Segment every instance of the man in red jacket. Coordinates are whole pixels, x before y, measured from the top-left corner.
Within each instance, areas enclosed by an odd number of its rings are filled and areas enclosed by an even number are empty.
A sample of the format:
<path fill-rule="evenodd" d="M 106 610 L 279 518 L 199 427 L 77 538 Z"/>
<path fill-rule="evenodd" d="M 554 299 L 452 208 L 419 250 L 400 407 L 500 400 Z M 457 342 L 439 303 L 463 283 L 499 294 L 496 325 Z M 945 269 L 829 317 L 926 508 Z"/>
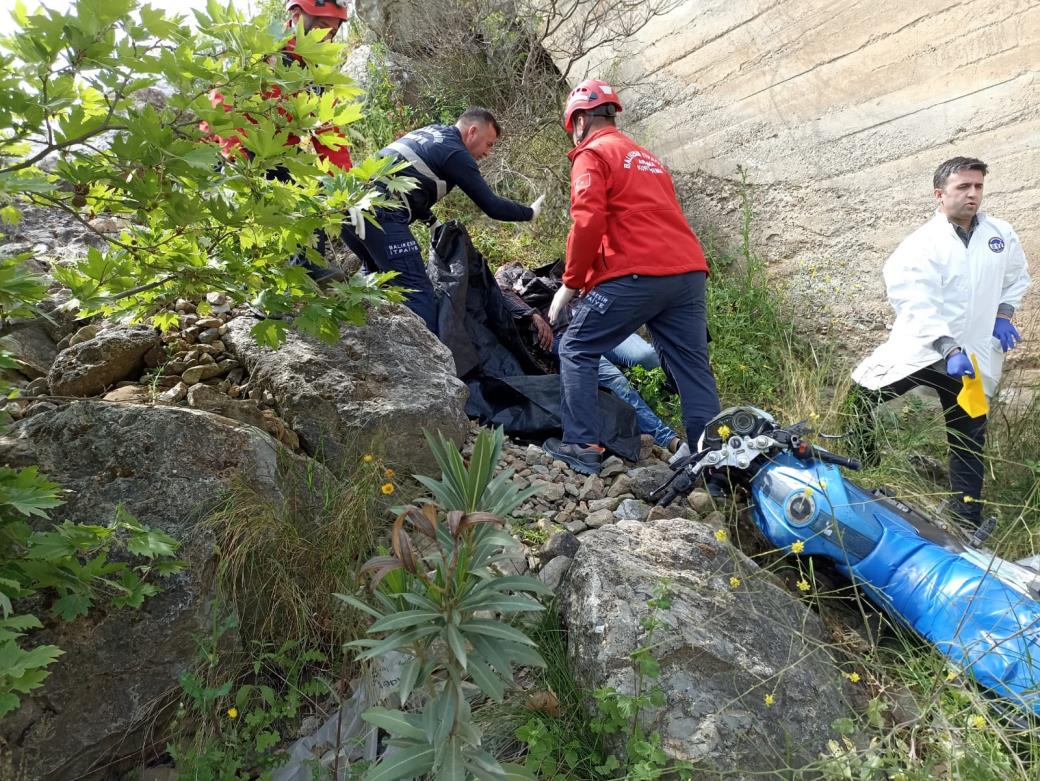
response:
<path fill-rule="evenodd" d="M 584 292 L 560 346 L 563 438 L 546 440 L 544 450 L 584 474 L 599 473 L 602 457 L 597 417 L 597 372 L 600 358 L 645 323 L 678 388 L 687 438 L 694 442 L 719 409 L 716 384 L 708 361 L 705 289 L 708 267 L 700 244 L 686 222 L 670 176 L 658 159 L 616 128 L 614 117 L 622 105 L 610 85 L 598 80 L 586 80 L 572 90 L 564 111 L 564 124 L 576 146 L 571 152 L 571 227 L 563 283 L 550 308 L 550 319 L 555 323 L 576 293 Z"/>
<path fill-rule="evenodd" d="M 286 0 L 287 26 L 301 25 L 306 33 L 319 28 L 326 31 L 324 40 L 331 40 L 338 32 L 342 24 L 348 19 L 347 0 Z M 322 159 L 345 171 L 350 170 L 352 163 L 345 136 L 335 128 L 325 127 L 311 134 L 310 142 L 316 154 Z M 320 283 L 345 279 L 342 270 L 329 266 L 317 266 L 306 259 L 306 251 L 301 249 L 297 256 L 289 261 L 291 265 L 303 266 L 311 278 Z M 224 136 L 213 134 L 209 138 L 218 143 L 225 158 L 232 159 L 242 154 L 248 155 L 243 146 L 241 131 Z M 274 58 L 280 58 L 285 66 L 295 63 L 307 66 L 295 50 L 296 41 L 293 37 Z M 263 97 L 271 102 L 272 108 L 282 115 L 287 115 L 279 103 L 283 93 L 279 86 L 275 85 L 263 93 Z M 233 110 L 219 90 L 213 89 L 209 95 L 211 105 L 215 108 L 223 105 L 225 112 Z M 268 172 L 268 177 L 282 181 L 290 181 L 291 177 L 287 168 L 279 167 Z M 324 231 L 316 232 L 316 249 L 319 254 L 324 255 L 327 240 Z M 334 135 L 342 142 L 330 147 L 320 141 L 319 135 Z M 297 145 L 302 141 L 298 136 L 288 135 L 286 145 Z M 208 132 L 208 123 L 203 122 L 199 125 L 204 132 Z"/>

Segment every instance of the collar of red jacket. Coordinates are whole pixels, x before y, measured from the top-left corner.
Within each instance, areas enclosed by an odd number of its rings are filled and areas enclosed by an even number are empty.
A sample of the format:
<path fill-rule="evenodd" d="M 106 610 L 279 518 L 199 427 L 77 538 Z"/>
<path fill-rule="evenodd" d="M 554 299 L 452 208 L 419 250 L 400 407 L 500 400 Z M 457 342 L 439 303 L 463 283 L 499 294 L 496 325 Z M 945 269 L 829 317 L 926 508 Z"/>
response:
<path fill-rule="evenodd" d="M 593 141 L 607 134 L 612 134 L 620 132 L 616 126 L 607 126 L 596 131 L 590 134 L 578 145 L 567 153 L 569 159 L 573 161 L 577 154 Z"/>

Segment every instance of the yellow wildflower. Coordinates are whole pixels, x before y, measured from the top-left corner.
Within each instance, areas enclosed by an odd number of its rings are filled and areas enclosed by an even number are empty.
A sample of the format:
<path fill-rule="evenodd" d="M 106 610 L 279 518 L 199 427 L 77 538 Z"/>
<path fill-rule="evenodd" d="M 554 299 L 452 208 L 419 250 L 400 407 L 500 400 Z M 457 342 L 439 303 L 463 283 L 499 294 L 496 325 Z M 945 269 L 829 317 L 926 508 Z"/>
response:
<path fill-rule="evenodd" d="M 947 682 L 953 682 L 958 677 L 958 673 L 955 669 L 949 668 L 947 672 L 946 678 Z"/>
<path fill-rule="evenodd" d="M 717 541 L 722 542 L 726 541 L 727 537 L 727 533 L 725 529 L 719 529 L 714 532 L 714 536 Z"/>
<path fill-rule="evenodd" d="M 771 707 L 775 702 L 774 694 L 770 693 L 765 695 L 764 699 L 764 703 L 767 707 Z"/>
<path fill-rule="evenodd" d="M 731 588 L 738 588 L 741 584 L 741 580 L 735 576 L 731 576 L 729 580 L 729 585 L 730 583 Z"/>
<path fill-rule="evenodd" d="M 797 588 L 803 592 L 807 592 L 811 590 L 811 586 L 804 578 L 797 582 Z"/>
<path fill-rule="evenodd" d="M 386 468 L 384 472 L 386 478 L 393 478 L 396 474 L 394 469 L 390 468 Z"/>
<path fill-rule="evenodd" d="M 227 714 L 228 718 L 232 719 L 236 719 L 239 714 L 237 708 L 233 707 L 227 709 Z"/>
<path fill-rule="evenodd" d="M 385 495 L 389 495 L 393 493 L 395 489 L 394 485 L 391 483 L 386 483 L 381 486 L 381 492 Z"/>
<path fill-rule="evenodd" d="M 819 479 L 819 484 L 820 488 L 825 490 L 827 487 L 827 482 L 825 479 L 821 479 L 820 481 Z"/>
<path fill-rule="evenodd" d="M 968 495 L 966 495 L 962 497 L 962 501 L 965 503 L 971 503 L 975 501 L 974 498 Z"/>
<path fill-rule="evenodd" d="M 362 460 L 365 463 L 370 463 L 374 460 L 374 456 L 371 454 L 367 454 L 363 455 Z"/>
<path fill-rule="evenodd" d="M 791 552 L 796 554 L 804 552 L 804 543 L 801 541 L 796 541 L 790 545 Z"/>
<path fill-rule="evenodd" d="M 858 672 L 854 671 L 850 673 L 846 673 L 846 676 L 849 681 L 854 684 L 860 682 L 861 678 Z"/>
<path fill-rule="evenodd" d="M 731 432 L 731 430 L 727 425 L 723 425 L 719 427 L 718 432 L 719 436 L 724 439 L 728 438 Z"/>
<path fill-rule="evenodd" d="M 977 714 L 969 717 L 969 726 L 974 729 L 981 730 L 986 727 L 986 720 L 984 716 Z"/>
<path fill-rule="evenodd" d="M 811 486 L 806 485 L 802 492 L 805 497 L 811 497 L 814 492 Z"/>

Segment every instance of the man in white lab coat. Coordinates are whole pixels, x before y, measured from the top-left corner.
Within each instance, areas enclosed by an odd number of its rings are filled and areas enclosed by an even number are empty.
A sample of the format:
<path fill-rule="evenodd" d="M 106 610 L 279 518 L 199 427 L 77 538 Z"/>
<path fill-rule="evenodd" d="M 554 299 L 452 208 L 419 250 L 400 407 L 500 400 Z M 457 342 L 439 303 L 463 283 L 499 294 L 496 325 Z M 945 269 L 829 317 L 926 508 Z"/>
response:
<path fill-rule="evenodd" d="M 871 414 L 878 404 L 921 386 L 935 389 L 944 410 L 950 453 L 951 508 L 977 530 L 974 540 L 978 543 L 992 532 L 992 518 L 982 525 L 981 503 L 986 416 L 972 419 L 955 401 L 964 376 L 976 376 L 969 355 L 975 355 L 987 397 L 992 395 L 1001 375 L 1003 355 L 1022 338 L 1011 320 L 1030 282 L 1027 264 L 1018 236 L 1009 224 L 980 212 L 987 165 L 975 158 L 957 157 L 940 164 L 932 180 L 938 207 L 934 216 L 904 240 L 888 259 L 883 269 L 888 298 L 897 315 L 888 340 L 857 366 L 852 375 L 857 384 L 853 396 L 858 422 L 855 440 L 867 464 L 878 459 Z"/>

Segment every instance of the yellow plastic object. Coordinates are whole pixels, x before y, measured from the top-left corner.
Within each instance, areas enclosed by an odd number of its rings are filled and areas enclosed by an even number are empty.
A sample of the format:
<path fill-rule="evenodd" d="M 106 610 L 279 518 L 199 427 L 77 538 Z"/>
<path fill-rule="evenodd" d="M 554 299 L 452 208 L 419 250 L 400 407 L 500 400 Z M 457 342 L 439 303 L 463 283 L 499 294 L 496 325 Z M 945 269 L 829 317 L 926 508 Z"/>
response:
<path fill-rule="evenodd" d="M 961 376 L 963 387 L 957 397 L 958 404 L 971 418 L 977 418 L 989 414 L 989 404 L 985 394 L 977 360 L 974 353 L 969 353 L 969 357 L 973 366 L 975 377 Z"/>

